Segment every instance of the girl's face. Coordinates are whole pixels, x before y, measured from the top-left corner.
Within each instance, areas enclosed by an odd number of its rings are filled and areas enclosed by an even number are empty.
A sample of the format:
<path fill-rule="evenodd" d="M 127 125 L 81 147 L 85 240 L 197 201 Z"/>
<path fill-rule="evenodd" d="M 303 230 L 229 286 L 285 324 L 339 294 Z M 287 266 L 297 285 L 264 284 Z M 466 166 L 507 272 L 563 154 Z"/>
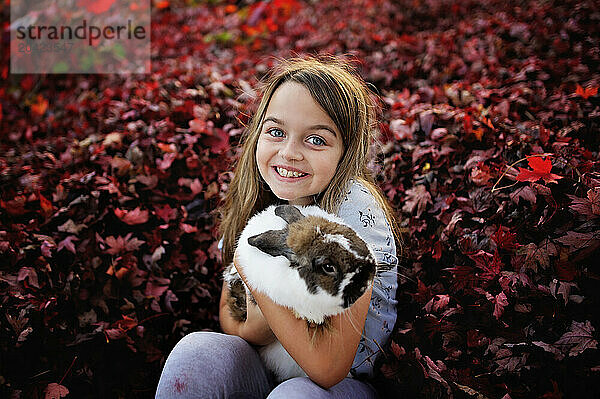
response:
<path fill-rule="evenodd" d="M 256 153 L 256 159 L 261 176 L 276 196 L 294 205 L 307 205 L 312 203 L 312 195 L 323 192 L 333 177 L 343 152 L 343 147 L 341 135 L 333 121 L 312 97 L 304 85 L 289 81 L 280 85 L 274 93 L 267 108 L 259 134 Z"/>

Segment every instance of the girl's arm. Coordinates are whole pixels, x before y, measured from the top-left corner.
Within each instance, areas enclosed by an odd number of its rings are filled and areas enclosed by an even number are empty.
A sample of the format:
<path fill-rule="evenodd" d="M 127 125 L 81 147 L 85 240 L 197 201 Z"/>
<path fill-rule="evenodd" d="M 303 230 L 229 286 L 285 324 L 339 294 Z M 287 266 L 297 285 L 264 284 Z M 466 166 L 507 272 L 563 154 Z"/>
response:
<path fill-rule="evenodd" d="M 228 303 L 229 293 L 229 289 L 226 282 L 224 281 L 220 300 L 219 315 L 220 324 L 223 331 L 228 334 L 240 336 L 250 343 L 256 345 L 266 345 L 272 342 L 276 339 L 268 324 L 259 308 L 247 299 L 247 318 L 245 322 L 241 322 L 235 319 L 231 316 Z"/>
<path fill-rule="evenodd" d="M 282 345 L 312 380 L 323 388 L 328 389 L 342 380 L 347 376 L 354 360 L 366 318 L 371 298 L 372 288 L 371 286 L 352 306 L 342 313 L 332 317 L 332 330 L 319 335 L 311 344 L 311 333 L 309 333 L 306 321 L 296 318 L 291 309 L 277 304 L 267 296 L 257 291 L 251 291 L 270 328 Z M 241 267 L 236 267 L 242 279 L 246 282 L 245 276 Z"/>
<path fill-rule="evenodd" d="M 227 302 L 229 298 L 229 289 L 227 284 L 224 280 L 221 294 L 219 308 L 219 321 L 222 329 L 226 334 L 235 335 L 239 335 L 239 331 L 240 327 L 243 323 L 236 320 L 231 316 L 229 308 Z"/>

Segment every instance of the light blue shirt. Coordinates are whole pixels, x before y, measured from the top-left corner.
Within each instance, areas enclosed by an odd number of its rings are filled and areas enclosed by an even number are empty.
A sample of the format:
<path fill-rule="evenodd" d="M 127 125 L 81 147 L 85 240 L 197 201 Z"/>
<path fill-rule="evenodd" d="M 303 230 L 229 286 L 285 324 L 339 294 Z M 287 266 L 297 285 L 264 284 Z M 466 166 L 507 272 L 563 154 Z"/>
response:
<path fill-rule="evenodd" d="M 375 254 L 378 265 L 378 271 L 375 277 L 371 300 L 363 332 L 351 370 L 352 376 L 362 375 L 373 376 L 373 366 L 376 359 L 389 338 L 395 324 L 397 314 L 396 309 L 397 269 L 398 261 L 396 255 L 396 247 L 391 228 L 382 209 L 374 197 L 365 186 L 356 181 L 351 180 L 345 198 L 339 208 L 338 215 L 346 223 L 355 230 L 360 237 L 366 242 Z"/>
<path fill-rule="evenodd" d="M 383 348 L 389 338 L 396 321 L 397 314 L 396 310 L 397 268 L 396 246 L 390 226 L 381 207 L 365 186 L 355 180 L 351 180 L 344 199 L 338 210 L 338 216 L 360 236 L 374 252 L 378 265 L 378 271 L 375 277 L 371 300 L 362 335 L 351 370 L 352 376 L 365 375 L 372 378 L 375 359 L 381 354 L 379 347 Z M 222 240 L 218 243 L 218 248 L 222 250 Z"/>

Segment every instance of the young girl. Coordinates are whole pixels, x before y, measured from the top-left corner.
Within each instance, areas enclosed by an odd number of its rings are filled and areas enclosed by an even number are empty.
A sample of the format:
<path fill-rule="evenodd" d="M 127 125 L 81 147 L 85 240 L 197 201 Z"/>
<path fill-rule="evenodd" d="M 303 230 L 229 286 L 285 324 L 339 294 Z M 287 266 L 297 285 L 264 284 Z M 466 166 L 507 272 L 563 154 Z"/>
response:
<path fill-rule="evenodd" d="M 224 333 L 198 332 L 187 335 L 175 347 L 168 357 L 159 382 L 156 397 L 217 398 L 376 398 L 375 390 L 365 379 L 373 375 L 373 363 L 389 336 L 396 320 L 395 300 L 397 259 L 396 254 L 397 227 L 393 212 L 367 168 L 376 120 L 375 106 L 366 84 L 345 61 L 332 57 L 304 57 L 284 61 L 268 75 L 262 90 L 262 98 L 242 140 L 242 151 L 221 212 L 222 252 L 224 265 L 234 261 L 236 240 L 251 216 L 272 204 L 317 205 L 329 212 L 337 214 L 363 238 L 377 255 L 378 271 L 373 286 L 342 314 L 332 318 L 332 330 L 320 335 L 311 343 L 306 323 L 296 318 L 290 309 L 276 304 L 266 296 L 253 291 L 258 307 L 248 300 L 247 321 L 238 323 L 230 314 L 227 303 L 229 292 L 224 283 L 220 304 L 220 323 Z M 276 386 L 254 348 L 271 343 L 276 338 L 309 376 L 290 379 Z M 244 265 L 234 262 L 243 279 Z"/>

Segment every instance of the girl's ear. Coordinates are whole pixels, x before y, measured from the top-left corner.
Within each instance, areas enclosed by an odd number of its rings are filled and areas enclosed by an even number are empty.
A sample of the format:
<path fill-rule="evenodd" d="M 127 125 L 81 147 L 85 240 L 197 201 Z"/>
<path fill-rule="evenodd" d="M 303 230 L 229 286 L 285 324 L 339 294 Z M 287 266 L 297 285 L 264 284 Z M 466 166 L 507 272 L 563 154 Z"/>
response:
<path fill-rule="evenodd" d="M 294 255 L 292 250 L 286 245 L 287 229 L 282 230 L 270 230 L 248 238 L 248 243 L 262 251 L 274 257 L 283 255 L 291 262 Z"/>
<path fill-rule="evenodd" d="M 292 205 L 287 204 L 285 205 L 280 205 L 275 208 L 274 214 L 282 218 L 289 224 L 290 224 L 304 218 L 304 215 L 296 207 Z"/>

